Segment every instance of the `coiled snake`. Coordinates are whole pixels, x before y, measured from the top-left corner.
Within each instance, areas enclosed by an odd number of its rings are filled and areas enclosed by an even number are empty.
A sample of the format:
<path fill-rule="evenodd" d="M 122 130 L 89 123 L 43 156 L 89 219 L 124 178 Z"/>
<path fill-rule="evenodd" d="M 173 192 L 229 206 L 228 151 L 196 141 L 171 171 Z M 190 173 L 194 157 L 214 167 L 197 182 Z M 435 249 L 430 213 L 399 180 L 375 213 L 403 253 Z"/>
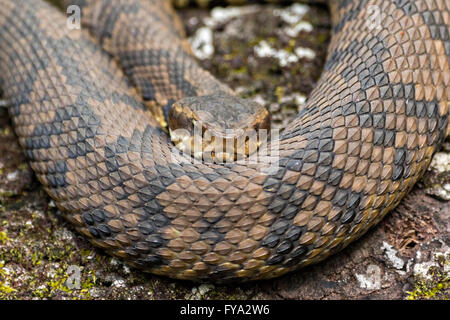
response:
<path fill-rule="evenodd" d="M 165 0 L 72 0 L 83 7 L 82 18 L 96 42 L 84 31 L 67 29 L 65 15 L 40 0 L 0 0 L 0 84 L 8 103 L 15 130 L 37 177 L 71 223 L 95 245 L 143 270 L 175 278 L 218 282 L 272 278 L 322 260 L 361 236 L 399 202 L 426 169 L 434 152 L 446 134 L 449 115 L 450 81 L 450 3 L 446 0 L 332 0 L 333 34 L 324 71 L 306 106 L 276 142 L 279 150 L 275 170 L 266 171 L 263 164 L 220 164 L 185 161 L 147 107 L 162 106 L 161 110 L 183 97 L 208 95 L 218 90 L 231 93 L 230 89 L 200 68 L 190 54 L 179 23 Z M 373 8 L 377 8 L 379 23 L 374 26 L 366 23 Z"/>

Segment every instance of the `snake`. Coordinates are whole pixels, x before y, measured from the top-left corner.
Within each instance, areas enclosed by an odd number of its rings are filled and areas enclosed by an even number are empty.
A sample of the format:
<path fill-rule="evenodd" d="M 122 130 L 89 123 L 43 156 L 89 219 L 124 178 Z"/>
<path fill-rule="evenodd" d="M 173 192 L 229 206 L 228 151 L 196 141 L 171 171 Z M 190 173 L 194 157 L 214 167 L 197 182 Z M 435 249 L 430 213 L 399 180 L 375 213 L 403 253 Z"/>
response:
<path fill-rule="evenodd" d="M 277 151 L 269 163 L 213 163 L 197 161 L 178 151 L 161 124 L 168 109 L 182 99 L 200 99 L 220 93 L 234 96 L 234 91 L 200 67 L 193 56 L 180 22 L 167 0 L 73 0 L 81 9 L 82 30 L 69 28 L 67 16 L 41 0 L 0 0 L 0 83 L 19 142 L 37 178 L 69 222 L 95 246 L 141 270 L 171 278 L 220 283 L 274 278 L 323 260 L 362 236 L 401 201 L 428 167 L 432 157 L 448 132 L 450 87 L 450 3 L 446 0 L 339 0 L 330 2 L 332 34 L 323 71 L 305 106 L 276 140 L 267 143 Z"/>

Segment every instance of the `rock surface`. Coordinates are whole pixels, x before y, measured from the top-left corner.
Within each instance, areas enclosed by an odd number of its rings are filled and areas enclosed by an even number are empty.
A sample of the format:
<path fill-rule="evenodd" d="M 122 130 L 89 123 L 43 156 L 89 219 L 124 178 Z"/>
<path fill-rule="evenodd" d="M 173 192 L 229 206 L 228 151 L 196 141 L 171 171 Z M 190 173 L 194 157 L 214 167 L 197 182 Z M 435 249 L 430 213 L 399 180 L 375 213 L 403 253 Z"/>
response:
<path fill-rule="evenodd" d="M 0 107 L 0 299 L 249 299 L 450 299 L 450 204 L 447 197 L 450 184 L 449 143 L 445 144 L 425 176 L 395 210 L 370 232 L 338 254 L 319 264 L 275 280 L 223 286 L 176 281 L 143 273 L 133 269 L 93 247 L 67 224 L 37 181 L 23 156 L 6 111 Z M 252 98 L 270 108 L 276 128 L 282 128 L 299 111 L 318 78 L 325 59 L 330 23 L 326 8 L 297 5 L 281 8 L 269 5 L 253 5 L 225 10 L 187 9 L 180 12 L 195 51 L 205 68 L 230 85 L 242 96 Z"/>

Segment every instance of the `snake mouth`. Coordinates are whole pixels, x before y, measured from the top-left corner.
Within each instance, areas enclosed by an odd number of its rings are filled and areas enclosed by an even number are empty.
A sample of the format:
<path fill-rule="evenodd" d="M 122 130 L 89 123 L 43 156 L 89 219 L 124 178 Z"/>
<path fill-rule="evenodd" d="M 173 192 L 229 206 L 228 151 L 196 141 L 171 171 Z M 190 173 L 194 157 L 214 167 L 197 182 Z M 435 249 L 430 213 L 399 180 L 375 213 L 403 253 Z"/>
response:
<path fill-rule="evenodd" d="M 270 128 L 270 115 L 266 108 L 250 100 L 243 99 L 224 93 L 220 93 L 215 95 L 185 98 L 174 103 L 168 114 L 169 133 L 172 141 L 178 149 L 198 160 L 209 162 L 220 163 L 244 160 L 256 152 L 261 144 L 266 143 Z"/>

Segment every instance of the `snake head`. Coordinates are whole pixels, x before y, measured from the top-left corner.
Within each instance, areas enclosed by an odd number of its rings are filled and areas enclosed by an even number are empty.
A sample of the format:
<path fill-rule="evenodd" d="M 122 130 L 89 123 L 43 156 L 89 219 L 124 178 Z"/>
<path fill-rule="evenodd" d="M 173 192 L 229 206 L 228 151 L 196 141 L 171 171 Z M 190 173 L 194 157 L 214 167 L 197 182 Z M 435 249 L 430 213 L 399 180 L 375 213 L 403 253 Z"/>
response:
<path fill-rule="evenodd" d="M 184 98 L 174 103 L 168 113 L 168 122 L 171 139 L 180 150 L 191 155 L 195 158 L 203 161 L 228 162 L 243 159 L 256 151 L 261 141 L 262 133 L 266 134 L 270 129 L 270 115 L 266 108 L 251 100 L 243 99 L 224 93 L 220 93 L 213 95 Z"/>

